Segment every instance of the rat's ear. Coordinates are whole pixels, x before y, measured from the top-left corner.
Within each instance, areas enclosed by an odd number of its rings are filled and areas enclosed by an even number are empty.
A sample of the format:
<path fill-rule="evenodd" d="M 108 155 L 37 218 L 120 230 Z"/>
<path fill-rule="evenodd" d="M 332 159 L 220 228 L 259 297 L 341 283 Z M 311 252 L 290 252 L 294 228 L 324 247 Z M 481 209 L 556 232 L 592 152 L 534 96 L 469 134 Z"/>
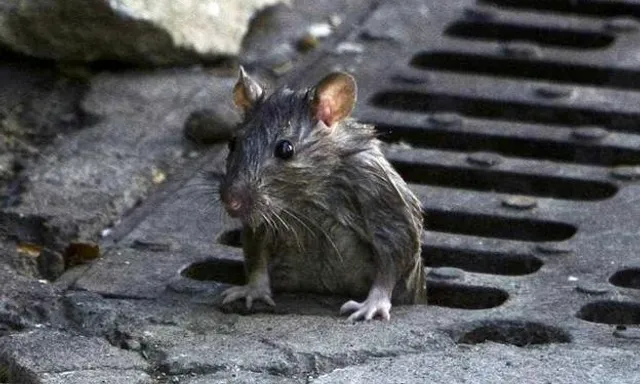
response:
<path fill-rule="evenodd" d="M 257 101 L 263 96 L 263 88 L 252 78 L 248 75 L 241 65 L 239 68 L 239 76 L 233 90 L 234 100 L 235 105 L 244 112 L 252 108 Z"/>
<path fill-rule="evenodd" d="M 312 107 L 314 117 L 323 122 L 330 128 L 336 123 L 348 117 L 352 111 L 356 102 L 357 92 L 355 79 L 349 74 L 342 72 L 335 72 L 328 75 L 317 84 Z"/>

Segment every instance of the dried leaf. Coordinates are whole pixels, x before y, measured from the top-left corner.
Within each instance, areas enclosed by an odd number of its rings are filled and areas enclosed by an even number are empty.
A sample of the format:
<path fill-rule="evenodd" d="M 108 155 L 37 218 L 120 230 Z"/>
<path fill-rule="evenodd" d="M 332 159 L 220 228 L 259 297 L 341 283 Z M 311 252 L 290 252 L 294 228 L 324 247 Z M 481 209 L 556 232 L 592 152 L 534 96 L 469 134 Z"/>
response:
<path fill-rule="evenodd" d="M 18 253 L 33 257 L 38 257 L 42 251 L 42 247 L 38 245 L 29 243 L 22 243 L 17 245 L 17 251 Z"/>
<path fill-rule="evenodd" d="M 73 242 L 75 243 L 70 243 L 65 252 L 65 256 L 66 264 L 67 268 L 77 265 L 81 264 L 85 264 L 90 262 L 100 257 L 100 250 L 98 245 L 93 243 L 85 243 Z"/>

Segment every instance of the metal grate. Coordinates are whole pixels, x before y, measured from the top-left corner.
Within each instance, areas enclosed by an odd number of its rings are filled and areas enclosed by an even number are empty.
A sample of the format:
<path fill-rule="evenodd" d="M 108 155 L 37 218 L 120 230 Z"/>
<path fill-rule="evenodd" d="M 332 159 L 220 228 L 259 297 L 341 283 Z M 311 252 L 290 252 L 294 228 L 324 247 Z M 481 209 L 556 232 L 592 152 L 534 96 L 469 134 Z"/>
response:
<path fill-rule="evenodd" d="M 460 342 L 505 341 L 520 345 L 507 319 L 514 316 L 534 321 L 514 327 L 537 342 L 569 342 L 564 331 L 575 330 L 581 340 L 615 342 L 610 328 L 593 324 L 640 325 L 640 255 L 640 207 L 637 202 L 640 152 L 640 27 L 636 20 L 640 2 L 487 0 L 476 2 L 433 2 L 427 7 L 413 1 L 402 9 L 383 5 L 350 41 L 363 46 L 363 55 L 328 55 L 310 71 L 314 80 L 330 67 L 352 70 L 360 82 L 360 104 L 356 117 L 376 125 L 389 145 L 387 156 L 422 199 L 425 211 L 424 259 L 432 269 L 429 282 L 432 305 L 491 312 L 480 316 L 495 325 L 473 326 L 459 337 Z"/>

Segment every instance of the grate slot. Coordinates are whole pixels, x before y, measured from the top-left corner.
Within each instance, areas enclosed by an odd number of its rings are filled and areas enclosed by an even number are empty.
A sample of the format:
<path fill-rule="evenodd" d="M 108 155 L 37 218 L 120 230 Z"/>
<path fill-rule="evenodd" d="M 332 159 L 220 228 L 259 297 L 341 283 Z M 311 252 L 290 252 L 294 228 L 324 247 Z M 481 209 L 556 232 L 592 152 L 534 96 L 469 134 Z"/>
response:
<path fill-rule="evenodd" d="M 578 64 L 567 64 L 542 60 L 527 60 L 509 57 L 495 57 L 459 52 L 426 52 L 418 54 L 412 58 L 411 65 L 420 69 L 437 70 L 495 76 L 503 78 L 528 79 L 551 81 L 562 83 L 636 90 L 640 90 L 640 72 L 636 71 L 617 69 L 613 70 Z"/>
<path fill-rule="evenodd" d="M 427 286 L 428 304 L 437 306 L 473 310 L 487 309 L 497 307 L 503 304 L 509 297 L 508 293 L 497 288 L 452 284 L 433 280 L 428 282 Z"/>
<path fill-rule="evenodd" d="M 483 133 L 473 132 L 458 132 L 451 130 L 442 130 L 431 127 L 420 127 L 389 125 L 372 122 L 383 135 L 381 139 L 386 142 L 396 142 L 403 141 L 422 148 L 471 152 L 485 151 L 498 153 L 508 156 L 535 159 L 551 160 L 584 164 L 607 166 L 640 164 L 640 151 L 616 147 L 595 146 L 586 144 L 536 139 L 528 137 L 491 136 Z"/>
<path fill-rule="evenodd" d="M 511 276 L 517 276 L 530 274 L 536 272 L 542 267 L 543 263 L 539 258 L 529 254 L 519 254 L 504 252 L 470 250 L 433 246 L 428 243 L 422 245 L 422 255 L 426 266 L 435 268 L 438 267 L 453 267 L 472 272 Z"/>
<path fill-rule="evenodd" d="M 631 16 L 640 18 L 640 5 L 621 1 L 601 0 L 479 0 L 479 4 L 499 6 L 502 7 L 522 10 L 543 11 L 549 11 L 557 13 L 592 16 L 606 18 L 621 16 Z"/>
<path fill-rule="evenodd" d="M 612 284 L 620 287 L 636 289 L 640 289 L 640 268 L 631 268 L 618 271 L 612 275 L 609 281 Z"/>
<path fill-rule="evenodd" d="M 454 23 L 445 30 L 445 34 L 456 37 L 475 40 L 522 41 L 528 41 L 537 43 L 548 46 L 556 46 L 565 48 L 584 49 L 600 49 L 611 45 L 614 41 L 614 37 L 609 34 L 586 31 L 574 31 L 563 29 L 550 27 L 528 26 L 494 22 L 460 21 Z"/>
<path fill-rule="evenodd" d="M 599 301 L 587 304 L 580 309 L 576 316 L 583 320 L 591 322 L 617 325 L 618 324 L 640 324 L 640 303 L 635 303 L 611 301 Z"/>
<path fill-rule="evenodd" d="M 596 111 L 592 109 L 550 105 L 545 106 L 541 105 L 500 100 L 491 100 L 465 96 L 418 92 L 414 91 L 384 91 L 374 95 L 371 100 L 372 105 L 385 109 L 424 112 L 452 112 L 470 117 L 510 121 L 530 122 L 544 124 L 575 126 L 598 125 L 604 126 L 612 130 L 636 133 L 640 132 L 640 113 L 626 113 L 603 111 Z"/>
<path fill-rule="evenodd" d="M 243 262 L 239 260 L 215 259 L 208 260 L 205 260 L 191 264 L 181 272 L 181 275 L 188 278 L 200 281 L 215 281 L 228 284 L 238 285 L 242 285 L 246 284 L 245 279 Z"/>
<path fill-rule="evenodd" d="M 613 184 L 604 182 L 561 177 L 557 176 L 527 175 L 501 171 L 472 168 L 453 167 L 399 160 L 391 159 L 392 165 L 407 182 L 427 185 L 487 192 L 493 192 L 511 194 L 520 194 L 543 197 L 550 197 L 569 200 L 584 200 L 591 201 L 607 199 L 615 195 L 619 189 Z"/>
<path fill-rule="evenodd" d="M 486 215 L 455 211 L 444 211 L 433 209 L 427 209 L 425 213 L 425 229 L 436 232 L 442 232 L 493 238 L 538 242 L 562 241 L 571 238 L 578 229 L 570 224 L 536 219 L 525 219 Z"/>
<path fill-rule="evenodd" d="M 563 329 L 539 323 L 514 320 L 494 320 L 482 323 L 473 329 L 465 333 L 457 339 L 457 343 L 466 344 L 476 344 L 483 343 L 488 341 L 493 342 L 514 345 L 520 347 L 526 347 L 532 345 L 555 343 L 566 343 L 571 342 L 571 336 Z"/>

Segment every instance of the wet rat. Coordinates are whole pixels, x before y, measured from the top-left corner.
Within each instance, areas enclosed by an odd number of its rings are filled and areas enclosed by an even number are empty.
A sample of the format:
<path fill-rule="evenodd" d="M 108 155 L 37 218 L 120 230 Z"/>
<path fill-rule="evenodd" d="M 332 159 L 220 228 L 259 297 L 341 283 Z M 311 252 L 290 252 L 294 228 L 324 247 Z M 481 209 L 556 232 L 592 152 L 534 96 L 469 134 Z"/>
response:
<path fill-rule="evenodd" d="M 248 309 L 256 299 L 273 306 L 272 291 L 336 294 L 365 299 L 361 302 L 349 300 L 340 309 L 340 314 L 351 313 L 349 320 L 389 319 L 392 304 L 426 303 L 425 274 L 420 254 L 420 238 L 423 220 L 419 201 L 383 155 L 374 127 L 354 121 L 350 116 L 356 102 L 356 82 L 351 75 L 341 72 L 330 73 L 312 88 L 295 90 L 284 87 L 268 94 L 242 67 L 233 92 L 234 102 L 244 117 L 230 142 L 225 174 L 220 187 L 220 197 L 228 214 L 242 221 L 246 285 L 232 287 L 223 292 L 223 304 L 244 298 Z"/>

